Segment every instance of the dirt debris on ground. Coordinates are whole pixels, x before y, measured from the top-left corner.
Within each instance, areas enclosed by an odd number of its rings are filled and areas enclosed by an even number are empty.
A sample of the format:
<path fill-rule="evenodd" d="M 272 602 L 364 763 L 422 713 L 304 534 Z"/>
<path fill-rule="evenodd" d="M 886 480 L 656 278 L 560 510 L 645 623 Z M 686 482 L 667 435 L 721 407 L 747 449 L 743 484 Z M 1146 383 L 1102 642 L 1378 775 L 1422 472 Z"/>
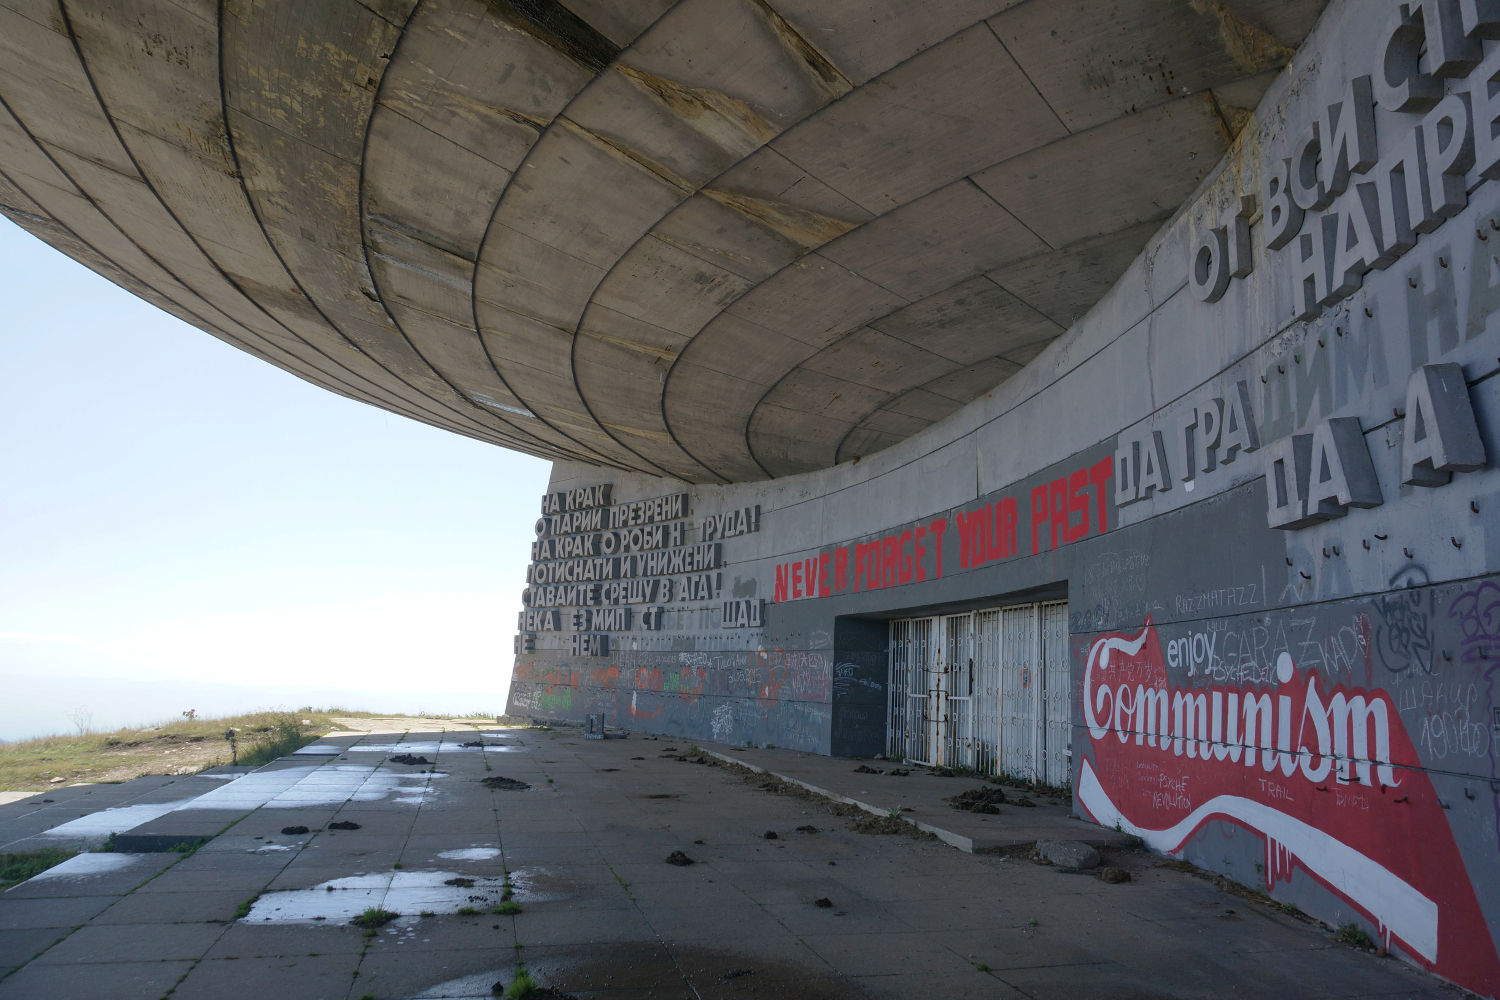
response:
<path fill-rule="evenodd" d="M 695 861 L 680 850 L 669 853 L 666 859 L 666 863 L 676 866 L 683 867 L 693 865 Z"/>
<path fill-rule="evenodd" d="M 424 756 L 418 756 L 410 754 L 402 754 L 387 758 L 389 762 L 407 765 L 429 765 L 433 763 Z"/>
<path fill-rule="evenodd" d="M 497 775 L 481 779 L 482 783 L 493 790 L 526 790 L 532 787 L 529 783 L 511 778 Z"/>
<path fill-rule="evenodd" d="M 953 809 L 983 814 L 996 815 L 1001 811 L 996 806 L 1007 803 L 1007 798 L 1003 789 L 996 787 L 990 788 L 975 788 L 945 799 Z"/>
<path fill-rule="evenodd" d="M 700 758 L 691 762 L 720 767 L 738 775 L 744 783 L 769 794 L 799 798 L 832 815 L 849 819 L 845 828 L 853 832 L 871 835 L 903 835 L 922 840 L 937 840 L 936 836 L 922 830 L 913 823 L 894 815 L 875 815 L 854 804 L 835 801 L 767 772 L 757 770 L 745 764 Z M 680 757 L 676 759 L 687 761 L 691 758 Z"/>

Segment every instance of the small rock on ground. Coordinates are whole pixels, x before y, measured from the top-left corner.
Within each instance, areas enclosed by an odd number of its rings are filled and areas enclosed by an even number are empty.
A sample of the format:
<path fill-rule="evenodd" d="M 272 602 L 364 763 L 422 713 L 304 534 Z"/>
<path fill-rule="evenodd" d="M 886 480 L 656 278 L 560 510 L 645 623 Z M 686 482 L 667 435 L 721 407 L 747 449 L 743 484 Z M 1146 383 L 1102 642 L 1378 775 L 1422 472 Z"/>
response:
<path fill-rule="evenodd" d="M 1095 873 L 1097 878 L 1107 883 L 1117 884 L 1131 881 L 1131 875 L 1127 870 L 1114 867 L 1106 867 L 1100 869 Z"/>
<path fill-rule="evenodd" d="M 1101 858 L 1097 850 L 1085 844 L 1075 841 L 1038 841 L 1037 850 L 1040 855 L 1058 866 L 1078 870 L 1092 869 L 1100 864 Z"/>
<path fill-rule="evenodd" d="M 667 863 L 677 866 L 686 866 L 694 864 L 696 862 L 680 850 L 670 853 L 666 859 Z"/>

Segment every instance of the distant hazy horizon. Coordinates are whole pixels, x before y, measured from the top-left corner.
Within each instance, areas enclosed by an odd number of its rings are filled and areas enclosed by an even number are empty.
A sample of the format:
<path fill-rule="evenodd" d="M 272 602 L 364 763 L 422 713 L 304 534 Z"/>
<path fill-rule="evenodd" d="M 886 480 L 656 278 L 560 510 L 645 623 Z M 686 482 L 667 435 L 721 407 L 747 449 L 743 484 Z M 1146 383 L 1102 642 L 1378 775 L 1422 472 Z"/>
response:
<path fill-rule="evenodd" d="M 316 388 L 153 308 L 0 218 L 0 739 L 66 731 L 80 709 L 108 729 L 195 709 L 226 713 L 325 702 L 339 691 L 346 707 L 375 710 L 503 711 L 513 654 L 511 643 L 537 503 L 546 486 L 550 463 L 441 431 Z"/>
<path fill-rule="evenodd" d="M 17 674 L 5 676 L 5 698 L 0 700 L 0 742 L 12 742 L 46 736 L 75 734 L 81 725 L 93 732 L 109 732 L 126 728 L 142 728 L 182 719 L 182 713 L 193 709 L 201 719 L 268 711 L 294 711 L 306 707 L 380 713 L 451 716 L 479 713 L 503 715 L 505 695 L 486 691 L 450 691 L 415 694 L 332 687 L 261 687 L 194 681 L 136 681 L 114 677 L 71 676 L 68 683 L 86 682 L 94 709 L 87 708 L 50 676 Z"/>

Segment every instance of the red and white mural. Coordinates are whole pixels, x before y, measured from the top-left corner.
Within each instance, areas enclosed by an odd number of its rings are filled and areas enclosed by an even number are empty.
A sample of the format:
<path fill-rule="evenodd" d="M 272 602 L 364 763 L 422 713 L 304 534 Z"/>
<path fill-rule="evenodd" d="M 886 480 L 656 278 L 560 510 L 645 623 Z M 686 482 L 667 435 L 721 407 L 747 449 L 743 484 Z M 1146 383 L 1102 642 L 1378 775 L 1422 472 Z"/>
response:
<path fill-rule="evenodd" d="M 1488 994 L 1500 993 L 1500 959 L 1446 814 L 1389 692 L 1330 682 L 1318 669 L 1300 668 L 1289 651 L 1277 655 L 1271 684 L 1216 684 L 1201 674 L 1174 686 L 1156 629 L 1149 620 L 1140 632 L 1099 635 L 1089 646 L 1081 680 L 1082 713 L 1090 747 L 1075 776 L 1077 801 L 1095 822 L 1139 836 L 1158 851 L 1181 854 L 1207 824 L 1222 820 L 1264 839 L 1264 882 L 1269 892 L 1301 870 L 1364 915 L 1379 930 L 1381 942 L 1466 987 Z"/>

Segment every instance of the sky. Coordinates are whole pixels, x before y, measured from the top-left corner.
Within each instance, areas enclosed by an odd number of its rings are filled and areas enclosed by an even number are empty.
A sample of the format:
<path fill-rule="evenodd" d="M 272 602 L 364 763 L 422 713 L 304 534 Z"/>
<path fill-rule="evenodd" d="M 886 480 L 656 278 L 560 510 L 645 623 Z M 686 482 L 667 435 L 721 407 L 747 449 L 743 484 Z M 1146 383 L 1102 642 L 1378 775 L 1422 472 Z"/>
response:
<path fill-rule="evenodd" d="M 202 715 L 315 704 L 376 711 L 503 712 L 529 542 L 551 463 L 442 431 L 324 391 L 205 334 L 120 289 L 0 217 L 0 739 L 152 723 L 195 709 Z"/>

